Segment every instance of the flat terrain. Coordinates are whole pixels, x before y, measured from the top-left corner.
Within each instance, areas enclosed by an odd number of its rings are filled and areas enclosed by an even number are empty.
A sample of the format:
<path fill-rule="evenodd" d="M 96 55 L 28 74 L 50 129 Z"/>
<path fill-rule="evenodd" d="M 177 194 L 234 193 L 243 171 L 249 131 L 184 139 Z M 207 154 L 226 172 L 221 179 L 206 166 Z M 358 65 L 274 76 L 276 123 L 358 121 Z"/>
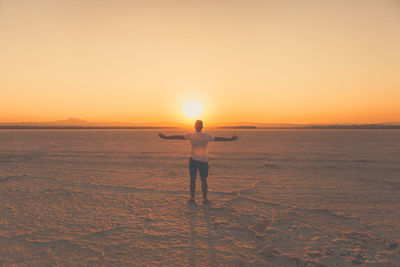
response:
<path fill-rule="evenodd" d="M 187 160 L 189 145 L 184 141 L 169 141 L 159 139 L 154 131 L 134 130 L 2 130 L 0 136 L 0 266 L 69 266 L 73 265 L 204 266 L 400 266 L 400 130 L 238 130 L 239 141 L 230 143 L 212 143 L 209 148 L 210 168 L 209 184 L 211 205 L 202 205 L 199 191 L 196 205 L 188 204 L 188 179 Z M 230 136 L 233 130 L 218 130 L 209 133 L 221 136 Z M 179 130 L 165 130 L 166 134 L 177 134 Z"/>

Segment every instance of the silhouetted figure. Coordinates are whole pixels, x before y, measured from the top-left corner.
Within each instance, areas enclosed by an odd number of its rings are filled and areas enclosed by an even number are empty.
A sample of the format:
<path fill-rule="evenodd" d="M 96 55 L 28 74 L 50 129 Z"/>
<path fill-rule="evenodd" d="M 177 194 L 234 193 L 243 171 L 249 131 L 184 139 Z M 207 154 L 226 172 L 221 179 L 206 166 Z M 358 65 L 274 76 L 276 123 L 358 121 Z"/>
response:
<path fill-rule="evenodd" d="M 203 127 L 203 123 L 201 120 L 197 120 L 194 127 L 196 131 L 192 133 L 184 135 L 178 135 L 166 136 L 160 132 L 159 134 L 160 138 L 166 139 L 177 140 L 190 140 L 191 144 L 191 156 L 189 161 L 190 181 L 190 189 L 191 197 L 189 202 L 195 202 L 195 193 L 197 170 L 199 170 L 201 180 L 202 184 L 203 202 L 205 204 L 210 202 L 207 198 L 207 190 L 208 192 L 207 180 L 209 167 L 207 159 L 207 145 L 209 141 L 233 141 L 239 139 L 235 134 L 230 138 L 213 136 L 202 132 Z"/>

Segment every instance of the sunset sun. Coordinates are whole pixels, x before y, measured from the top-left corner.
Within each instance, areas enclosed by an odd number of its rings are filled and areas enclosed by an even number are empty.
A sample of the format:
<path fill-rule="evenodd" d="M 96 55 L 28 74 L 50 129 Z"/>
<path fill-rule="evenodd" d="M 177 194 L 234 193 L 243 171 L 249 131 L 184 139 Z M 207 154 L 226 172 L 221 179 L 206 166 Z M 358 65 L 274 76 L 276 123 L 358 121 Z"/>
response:
<path fill-rule="evenodd" d="M 185 116 L 186 116 L 193 119 L 196 118 L 197 118 L 203 114 L 204 110 L 203 104 L 197 101 L 193 100 L 193 101 L 186 102 L 183 107 L 182 110 Z"/>

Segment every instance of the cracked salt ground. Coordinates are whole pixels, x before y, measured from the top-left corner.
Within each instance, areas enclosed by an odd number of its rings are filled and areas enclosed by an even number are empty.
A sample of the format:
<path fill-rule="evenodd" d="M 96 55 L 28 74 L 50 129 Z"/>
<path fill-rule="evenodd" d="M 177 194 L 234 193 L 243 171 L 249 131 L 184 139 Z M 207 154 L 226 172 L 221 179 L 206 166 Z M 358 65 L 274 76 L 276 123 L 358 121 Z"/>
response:
<path fill-rule="evenodd" d="M 399 266 L 400 218 L 399 209 L 400 131 L 301 131 L 239 131 L 240 141 L 229 146 L 210 144 L 210 174 L 209 181 L 211 204 L 203 207 L 199 197 L 195 205 L 188 205 L 187 143 L 181 142 L 167 145 L 159 140 L 154 132 L 145 131 L 0 131 L 0 202 L 0 266 L 89 265 L 192 266 Z"/>

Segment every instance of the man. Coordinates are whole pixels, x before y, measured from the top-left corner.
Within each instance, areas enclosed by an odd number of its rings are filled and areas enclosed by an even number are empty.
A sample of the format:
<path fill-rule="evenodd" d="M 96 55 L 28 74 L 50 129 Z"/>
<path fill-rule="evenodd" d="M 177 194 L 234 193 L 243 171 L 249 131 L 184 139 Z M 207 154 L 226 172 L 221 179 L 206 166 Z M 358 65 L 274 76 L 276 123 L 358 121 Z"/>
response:
<path fill-rule="evenodd" d="M 196 131 L 192 133 L 184 135 L 178 135 L 166 136 L 160 132 L 159 134 L 160 138 L 166 139 L 179 140 L 190 140 L 191 144 L 191 156 L 189 161 L 190 181 L 190 191 L 191 197 L 189 201 L 191 203 L 195 203 L 195 193 L 197 170 L 199 170 L 202 186 L 203 200 L 203 204 L 208 204 L 207 193 L 208 190 L 207 181 L 209 167 L 206 154 L 207 150 L 207 145 L 209 141 L 233 141 L 239 139 L 235 134 L 231 138 L 219 137 L 213 136 L 202 132 L 203 127 L 203 123 L 201 120 L 197 120 L 194 127 Z"/>

